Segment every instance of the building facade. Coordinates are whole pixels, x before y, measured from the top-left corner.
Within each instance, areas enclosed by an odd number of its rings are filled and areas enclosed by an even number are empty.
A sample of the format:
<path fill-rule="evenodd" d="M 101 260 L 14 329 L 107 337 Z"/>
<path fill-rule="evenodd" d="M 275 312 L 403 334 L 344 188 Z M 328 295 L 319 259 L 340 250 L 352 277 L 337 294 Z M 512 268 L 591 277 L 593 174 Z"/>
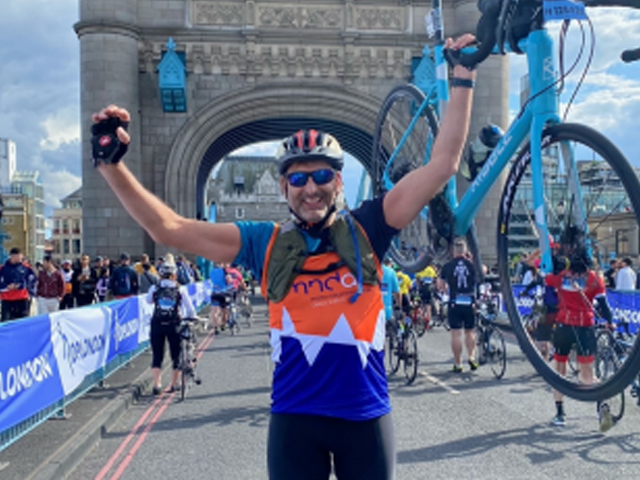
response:
<path fill-rule="evenodd" d="M 17 160 L 16 153 L 16 144 L 12 140 L 0 138 L 0 187 L 8 187 L 16 170 L 16 164 Z"/>
<path fill-rule="evenodd" d="M 3 213 L 2 218 L 2 229 L 3 241 L 2 245 L 3 255 L 5 257 L 9 250 L 14 247 L 20 248 L 24 255 L 29 258 L 29 245 L 33 243 L 30 228 L 29 230 L 28 212 L 33 209 L 31 199 L 17 187 L 6 186 L 2 188 Z"/>
<path fill-rule="evenodd" d="M 60 261 L 67 259 L 76 259 L 83 253 L 82 232 L 82 188 L 80 188 L 61 200 L 61 208 L 54 209 L 52 220 L 53 224 L 51 240 L 52 244 L 52 255 L 55 261 Z"/>
<path fill-rule="evenodd" d="M 281 192 L 274 160 L 270 157 L 230 156 L 225 159 L 215 177 L 209 180 L 207 191 L 207 203 L 211 209 L 214 209 L 216 222 L 233 222 L 242 220 L 269 221 L 279 222 L 289 217 L 289 213 L 286 201 Z"/>
<path fill-rule="evenodd" d="M 21 249 L 25 257 L 34 263 L 42 260 L 44 256 L 45 230 L 44 201 L 44 189 L 40 179 L 39 171 L 17 171 L 13 173 L 12 180 L 9 187 L 4 187 L 2 192 L 4 205 L 3 226 L 6 230 L 3 245 L 6 250 L 16 247 Z M 27 232 L 23 237 L 20 233 L 23 223 L 21 219 L 24 214 Z M 5 224 L 4 218 L 8 215 L 12 215 L 15 228 L 15 232 L 11 227 L 11 221 L 8 217 Z M 19 213 L 18 209 L 23 209 Z"/>

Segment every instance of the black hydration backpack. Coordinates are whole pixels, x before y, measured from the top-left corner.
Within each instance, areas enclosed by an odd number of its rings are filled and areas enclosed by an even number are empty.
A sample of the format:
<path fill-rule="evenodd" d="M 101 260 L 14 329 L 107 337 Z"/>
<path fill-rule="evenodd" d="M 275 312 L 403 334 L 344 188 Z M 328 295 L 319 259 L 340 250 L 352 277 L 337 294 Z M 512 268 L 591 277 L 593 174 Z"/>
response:
<path fill-rule="evenodd" d="M 179 311 L 181 300 L 181 294 L 178 286 L 159 286 L 153 295 L 154 305 L 153 321 L 163 325 L 166 324 L 177 323 L 179 319 Z"/>

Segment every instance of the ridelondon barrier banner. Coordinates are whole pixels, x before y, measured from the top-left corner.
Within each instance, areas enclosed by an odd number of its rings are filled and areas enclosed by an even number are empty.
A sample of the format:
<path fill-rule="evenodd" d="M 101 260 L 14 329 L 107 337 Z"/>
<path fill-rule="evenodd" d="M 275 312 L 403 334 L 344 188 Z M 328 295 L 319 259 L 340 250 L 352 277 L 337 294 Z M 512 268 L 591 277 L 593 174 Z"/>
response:
<path fill-rule="evenodd" d="M 0 328 L 0 433 L 63 398 L 64 394 L 51 339 L 51 322 L 47 315 L 29 318 L 28 320 L 2 324 Z"/>
<path fill-rule="evenodd" d="M 606 296 L 608 302 L 612 311 L 615 323 L 627 323 L 629 326 L 629 332 L 635 334 L 640 328 L 640 292 L 632 291 L 618 291 L 608 290 Z M 520 315 L 524 315 L 530 313 L 535 300 L 530 296 L 526 296 L 520 297 L 520 293 L 524 290 L 523 286 L 516 285 L 512 287 Z M 506 311 L 504 304 L 501 311 Z"/>
<path fill-rule="evenodd" d="M 122 300 L 54 313 L 0 324 L 0 432 L 7 430 L 61 400 L 72 392 L 90 375 L 106 366 L 118 356 L 136 350 L 138 346 L 149 339 L 150 321 L 154 306 L 146 302 L 146 294 Z M 210 282 L 186 285 L 182 289 L 192 301 L 196 310 L 209 301 L 211 288 Z"/>

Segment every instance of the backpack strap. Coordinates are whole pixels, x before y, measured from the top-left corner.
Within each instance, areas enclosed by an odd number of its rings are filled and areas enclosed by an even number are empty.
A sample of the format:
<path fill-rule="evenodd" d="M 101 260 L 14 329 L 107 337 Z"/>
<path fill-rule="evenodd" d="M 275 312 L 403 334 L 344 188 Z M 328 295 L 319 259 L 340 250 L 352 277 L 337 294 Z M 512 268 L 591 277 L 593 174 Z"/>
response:
<path fill-rule="evenodd" d="M 268 300 L 276 303 L 282 300 L 289 291 L 296 277 L 303 272 L 303 264 L 309 255 L 305 239 L 292 220 L 276 226 L 267 250 L 263 278 L 263 287 Z M 346 265 L 357 278 L 362 278 L 362 283 L 372 285 L 380 285 L 379 267 L 372 247 L 362 227 L 349 212 L 345 211 L 339 213 L 336 219 L 329 228 L 329 233 L 331 248 L 339 257 L 340 261 L 329 267 L 331 270 L 319 272 L 304 272 L 322 274 Z"/>

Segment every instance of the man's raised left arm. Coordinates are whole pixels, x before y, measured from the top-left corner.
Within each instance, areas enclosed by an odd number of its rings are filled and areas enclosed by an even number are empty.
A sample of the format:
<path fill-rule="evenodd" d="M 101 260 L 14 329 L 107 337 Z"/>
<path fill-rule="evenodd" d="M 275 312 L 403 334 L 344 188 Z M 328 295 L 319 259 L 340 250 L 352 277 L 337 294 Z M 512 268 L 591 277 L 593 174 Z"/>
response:
<path fill-rule="evenodd" d="M 428 164 L 413 171 L 403 177 L 384 198 L 383 208 L 386 221 L 390 226 L 399 229 L 406 227 L 444 186 L 449 179 L 457 172 L 470 124 L 473 89 L 466 86 L 458 86 L 451 89 L 450 100 L 435 142 Z M 472 34 L 466 34 L 454 41 L 447 39 L 446 47 L 457 51 L 476 40 Z M 453 71 L 453 77 L 466 81 L 475 79 L 475 73 L 458 64 Z"/>

